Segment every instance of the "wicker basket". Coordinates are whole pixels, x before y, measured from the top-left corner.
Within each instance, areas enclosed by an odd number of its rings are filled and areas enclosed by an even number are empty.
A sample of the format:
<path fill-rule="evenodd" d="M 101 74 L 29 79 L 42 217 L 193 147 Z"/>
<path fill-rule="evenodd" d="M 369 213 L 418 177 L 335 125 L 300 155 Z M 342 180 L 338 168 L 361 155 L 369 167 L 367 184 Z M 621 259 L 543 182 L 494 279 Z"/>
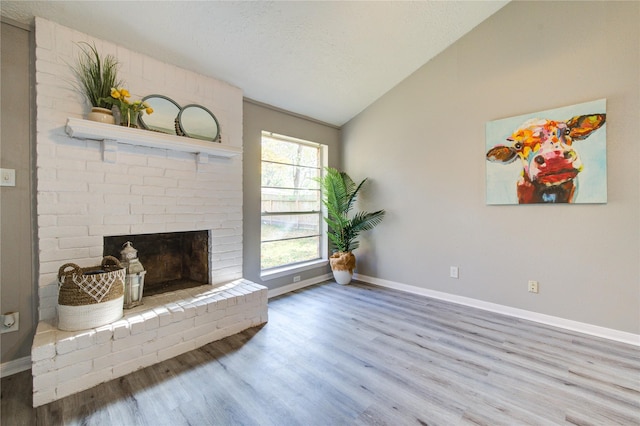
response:
<path fill-rule="evenodd" d="M 67 331 L 74 331 L 98 327 L 120 319 L 123 314 L 125 269 L 115 257 L 107 256 L 99 266 L 84 268 L 72 263 L 65 264 L 60 267 L 58 275 L 59 286 L 58 305 L 58 328 Z"/>

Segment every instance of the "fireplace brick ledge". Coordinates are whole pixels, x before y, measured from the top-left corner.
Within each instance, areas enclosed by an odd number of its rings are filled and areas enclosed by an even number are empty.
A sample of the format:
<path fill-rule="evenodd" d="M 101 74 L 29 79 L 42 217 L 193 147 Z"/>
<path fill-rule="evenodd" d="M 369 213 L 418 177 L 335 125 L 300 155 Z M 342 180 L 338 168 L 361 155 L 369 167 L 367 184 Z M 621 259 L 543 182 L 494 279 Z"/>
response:
<path fill-rule="evenodd" d="M 37 407 L 176 356 L 258 325 L 266 323 L 268 319 L 267 302 L 267 288 L 245 279 L 240 279 L 217 287 L 206 285 L 144 298 L 144 304 L 126 311 L 124 317 L 116 322 L 97 328 L 72 332 L 58 330 L 50 321 L 41 321 L 38 325 L 32 349 L 33 406 Z"/>

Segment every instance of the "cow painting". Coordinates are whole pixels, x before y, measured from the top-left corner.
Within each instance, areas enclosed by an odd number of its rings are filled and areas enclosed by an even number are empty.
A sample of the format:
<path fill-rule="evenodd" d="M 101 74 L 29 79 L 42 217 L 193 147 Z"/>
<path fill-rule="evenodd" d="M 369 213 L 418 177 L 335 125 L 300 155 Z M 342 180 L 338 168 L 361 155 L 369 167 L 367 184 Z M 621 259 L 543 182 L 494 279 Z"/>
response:
<path fill-rule="evenodd" d="M 577 181 L 578 174 L 585 169 L 576 145 L 587 139 L 605 124 L 606 113 L 594 113 L 574 116 L 565 121 L 533 118 L 525 121 L 507 138 L 508 144 L 494 146 L 487 151 L 486 158 L 491 163 L 508 164 L 521 160 L 521 175 L 512 187 L 516 193 L 519 204 L 547 203 L 573 203 L 576 195 Z"/>

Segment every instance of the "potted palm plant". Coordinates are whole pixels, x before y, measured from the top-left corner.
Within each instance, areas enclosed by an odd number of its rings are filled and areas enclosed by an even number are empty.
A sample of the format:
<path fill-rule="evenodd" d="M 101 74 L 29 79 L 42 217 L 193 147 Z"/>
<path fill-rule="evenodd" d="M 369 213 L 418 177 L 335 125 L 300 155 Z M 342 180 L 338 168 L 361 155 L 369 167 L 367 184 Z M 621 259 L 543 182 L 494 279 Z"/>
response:
<path fill-rule="evenodd" d="M 331 267 L 336 281 L 340 284 L 350 284 L 357 259 L 351 252 L 360 246 L 357 238 L 361 232 L 372 229 L 381 222 L 385 214 L 384 210 L 369 212 L 364 211 L 350 214 L 360 190 L 367 180 L 366 178 L 356 185 L 346 172 L 341 172 L 334 168 L 326 167 L 324 176 L 318 179 L 323 191 L 323 203 L 326 208 L 327 215 L 324 219 L 328 226 L 328 237 L 335 247 L 335 251 L 330 258 Z"/>
<path fill-rule="evenodd" d="M 77 78 L 77 89 L 85 95 L 92 107 L 92 112 L 87 115 L 88 120 L 106 122 L 112 124 L 114 123 L 114 118 L 111 113 L 111 105 L 107 100 L 111 93 L 111 89 L 122 86 L 122 81 L 118 79 L 117 75 L 119 63 L 113 55 L 108 55 L 102 58 L 95 46 L 84 42 L 78 43 L 81 51 L 77 59 L 76 65 L 73 70 Z"/>

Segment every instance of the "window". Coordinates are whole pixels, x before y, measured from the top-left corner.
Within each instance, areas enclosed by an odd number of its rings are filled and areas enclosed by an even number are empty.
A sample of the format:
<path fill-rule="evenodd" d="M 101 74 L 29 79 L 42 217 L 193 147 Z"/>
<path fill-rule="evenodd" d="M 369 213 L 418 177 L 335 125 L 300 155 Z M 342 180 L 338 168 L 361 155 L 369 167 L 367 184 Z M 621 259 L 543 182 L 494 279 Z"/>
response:
<path fill-rule="evenodd" d="M 319 184 L 314 179 L 321 176 L 327 146 L 267 132 L 262 132 L 261 232 L 261 271 L 289 267 L 326 258 L 326 241 L 322 216 L 321 190 Z"/>

